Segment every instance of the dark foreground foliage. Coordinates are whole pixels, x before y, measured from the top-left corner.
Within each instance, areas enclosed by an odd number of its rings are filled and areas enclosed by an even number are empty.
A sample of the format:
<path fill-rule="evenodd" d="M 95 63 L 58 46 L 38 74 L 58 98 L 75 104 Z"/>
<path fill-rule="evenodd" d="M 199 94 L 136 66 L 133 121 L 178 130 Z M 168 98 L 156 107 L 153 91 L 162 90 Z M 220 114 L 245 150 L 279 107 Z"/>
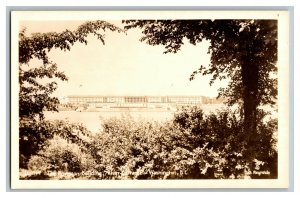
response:
<path fill-rule="evenodd" d="M 34 172 L 33 176 L 29 174 L 20 175 L 22 179 L 133 179 L 200 179 L 255 178 L 277 178 L 277 152 L 276 143 L 277 121 L 272 119 L 265 120 L 266 114 L 261 111 L 257 126 L 257 133 L 251 144 L 246 140 L 242 125 L 243 121 L 234 112 L 226 110 L 205 115 L 201 109 L 195 107 L 191 108 L 185 108 L 176 113 L 172 121 L 163 123 L 143 120 L 135 120 L 129 116 L 109 119 L 103 122 L 103 132 L 96 134 L 92 134 L 83 127 L 63 121 L 32 123 L 22 124 L 19 132 L 28 134 L 28 140 L 20 139 L 20 168 Z"/>

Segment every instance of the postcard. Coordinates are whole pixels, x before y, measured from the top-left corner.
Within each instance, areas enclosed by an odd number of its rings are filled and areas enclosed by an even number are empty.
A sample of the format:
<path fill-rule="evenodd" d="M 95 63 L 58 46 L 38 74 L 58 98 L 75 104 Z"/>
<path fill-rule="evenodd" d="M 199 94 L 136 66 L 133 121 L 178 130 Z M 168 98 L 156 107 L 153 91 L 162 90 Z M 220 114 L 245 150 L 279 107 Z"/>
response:
<path fill-rule="evenodd" d="M 289 72 L 290 66 L 289 11 L 266 11 L 192 10 L 172 11 L 11 11 L 11 189 L 190 189 L 213 188 L 288 188 L 289 174 Z"/>

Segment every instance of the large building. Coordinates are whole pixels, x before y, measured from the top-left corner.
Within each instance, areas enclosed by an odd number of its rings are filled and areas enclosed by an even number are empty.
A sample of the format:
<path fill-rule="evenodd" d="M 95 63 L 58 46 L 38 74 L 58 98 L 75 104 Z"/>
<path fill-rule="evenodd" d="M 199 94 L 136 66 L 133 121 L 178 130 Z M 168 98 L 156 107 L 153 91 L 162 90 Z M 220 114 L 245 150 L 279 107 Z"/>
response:
<path fill-rule="evenodd" d="M 208 104 L 221 103 L 221 100 L 216 99 L 203 96 L 91 96 L 93 95 L 87 96 L 74 95 L 72 96 L 68 96 L 67 99 L 68 103 L 72 105 L 85 105 L 92 106 L 98 108 L 135 108 L 133 107 L 140 108 L 157 108 L 172 107 L 188 105 L 195 105 Z"/>

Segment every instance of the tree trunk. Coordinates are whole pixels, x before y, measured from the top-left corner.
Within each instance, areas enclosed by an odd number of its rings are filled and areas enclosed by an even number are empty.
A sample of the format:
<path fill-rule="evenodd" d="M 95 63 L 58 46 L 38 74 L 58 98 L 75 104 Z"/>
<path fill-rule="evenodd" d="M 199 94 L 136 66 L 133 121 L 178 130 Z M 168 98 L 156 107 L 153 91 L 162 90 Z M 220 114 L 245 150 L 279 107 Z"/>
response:
<path fill-rule="evenodd" d="M 249 134 L 249 135 L 256 132 L 256 120 L 257 108 L 258 104 L 257 103 L 258 83 L 258 67 L 254 64 L 250 65 L 246 64 L 242 67 L 242 73 L 243 73 L 242 77 L 243 85 L 243 101 L 243 108 L 244 120 L 245 124 L 244 128 Z"/>
<path fill-rule="evenodd" d="M 250 137 L 256 133 L 257 111 L 258 103 L 258 90 L 259 68 L 258 64 L 255 60 L 253 42 L 255 35 L 251 32 L 246 31 L 241 36 L 239 43 L 241 55 L 240 57 L 241 69 L 242 82 L 243 88 L 242 92 L 243 98 L 243 112 L 244 128 L 244 132 L 249 136 L 250 140 L 255 137 Z"/>
<path fill-rule="evenodd" d="M 249 58 L 249 54 L 247 52 L 248 56 L 244 60 L 242 66 L 242 72 L 243 94 L 243 110 L 244 130 L 243 139 L 245 140 L 245 144 L 246 148 L 245 154 L 249 160 L 251 163 L 256 153 L 257 131 L 257 113 L 258 101 L 257 97 L 258 91 L 258 80 L 259 76 L 258 74 L 259 68 L 257 63 L 251 61 L 251 58 Z"/>

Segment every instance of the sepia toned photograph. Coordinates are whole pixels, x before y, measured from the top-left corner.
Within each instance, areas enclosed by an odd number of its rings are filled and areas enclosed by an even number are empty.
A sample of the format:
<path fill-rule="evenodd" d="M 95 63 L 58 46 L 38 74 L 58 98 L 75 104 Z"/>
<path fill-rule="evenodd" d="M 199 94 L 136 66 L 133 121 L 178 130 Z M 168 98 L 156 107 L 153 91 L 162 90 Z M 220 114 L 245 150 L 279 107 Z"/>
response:
<path fill-rule="evenodd" d="M 12 107 L 11 154 L 12 186 L 16 188 L 197 188 L 288 188 L 288 116 L 289 28 L 288 13 L 284 11 L 255 12 L 239 11 L 147 11 L 143 12 L 135 11 L 13 11 L 11 15 L 11 51 Z"/>

